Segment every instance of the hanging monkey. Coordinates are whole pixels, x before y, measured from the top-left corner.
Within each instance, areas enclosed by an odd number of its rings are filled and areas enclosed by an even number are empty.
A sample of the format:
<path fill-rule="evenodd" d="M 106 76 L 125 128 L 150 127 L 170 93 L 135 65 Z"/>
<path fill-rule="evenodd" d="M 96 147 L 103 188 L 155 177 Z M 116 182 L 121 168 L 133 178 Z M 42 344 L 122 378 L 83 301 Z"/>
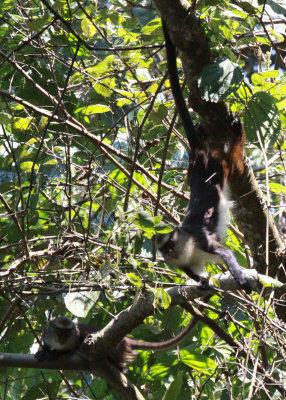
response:
<path fill-rule="evenodd" d="M 183 96 L 179 81 L 176 60 L 176 49 L 169 35 L 166 25 L 162 20 L 163 31 L 165 38 L 168 70 L 171 87 L 176 107 L 180 117 L 190 146 L 189 157 L 188 180 L 191 192 L 187 212 L 182 224 L 171 232 L 166 234 L 157 234 L 156 240 L 157 246 L 168 266 L 180 268 L 193 279 L 201 283 L 203 288 L 206 284 L 206 280 L 203 274 L 205 262 L 224 262 L 239 286 L 247 292 L 251 293 L 251 286 L 243 268 L 239 264 L 231 250 L 226 247 L 221 243 L 226 233 L 228 209 L 228 181 L 236 174 L 243 174 L 243 150 L 245 135 L 241 121 L 233 116 L 228 132 L 230 140 L 226 148 L 209 149 L 203 140 L 204 132 L 200 126 L 195 127 L 192 121 Z"/>

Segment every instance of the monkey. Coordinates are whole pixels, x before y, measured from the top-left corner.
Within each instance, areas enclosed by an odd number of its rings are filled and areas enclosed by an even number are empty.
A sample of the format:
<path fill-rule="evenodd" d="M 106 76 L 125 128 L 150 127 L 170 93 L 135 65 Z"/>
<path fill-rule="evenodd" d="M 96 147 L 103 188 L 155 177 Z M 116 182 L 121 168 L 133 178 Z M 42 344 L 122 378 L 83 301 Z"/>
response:
<path fill-rule="evenodd" d="M 70 318 L 64 316 L 60 316 L 48 322 L 48 323 L 42 334 L 43 349 L 39 351 L 35 354 L 36 359 L 40 361 L 51 361 L 65 355 L 70 355 L 74 352 L 79 349 L 81 345 L 89 334 L 95 333 L 100 330 L 95 326 L 73 322 Z M 133 360 L 135 352 L 129 342 L 132 339 L 124 338 L 119 343 L 112 351 L 108 352 L 107 357 L 112 364 L 122 371 L 126 364 Z"/>
<path fill-rule="evenodd" d="M 171 88 L 177 110 L 183 125 L 190 148 L 189 152 L 188 183 L 190 187 L 190 198 L 186 214 L 181 224 L 168 234 L 156 234 L 156 246 L 161 253 L 166 264 L 172 268 L 179 268 L 200 284 L 202 288 L 208 288 L 207 279 L 204 275 L 204 264 L 210 262 L 217 263 L 223 261 L 239 286 L 249 293 L 251 292 L 250 282 L 230 249 L 226 247 L 221 243 L 226 233 L 228 209 L 228 180 L 235 176 L 235 174 L 241 175 L 243 171 L 243 149 L 245 137 L 242 122 L 232 115 L 229 125 L 230 142 L 227 149 L 209 149 L 203 140 L 205 133 L 200 125 L 194 126 L 182 93 L 178 75 L 176 60 L 176 48 L 170 38 L 166 24 L 162 19 L 162 26 L 165 40 L 167 59 L 167 66 Z"/>
<path fill-rule="evenodd" d="M 74 322 L 69 318 L 65 316 L 59 316 L 48 322 L 46 327 L 43 332 L 42 339 L 43 348 L 35 354 L 35 358 L 40 361 L 52 361 L 62 356 L 71 354 L 80 348 L 85 339 L 88 335 L 100 331 L 97 327 L 91 325 Z M 176 345 L 190 332 L 194 325 L 196 319 L 193 319 L 178 335 L 171 339 L 160 342 L 150 342 L 140 341 L 126 337 L 121 340 L 116 347 L 111 349 L 107 354 L 107 359 L 116 367 L 123 372 L 127 364 L 133 361 L 136 354 L 136 350 L 150 350 L 157 351 L 166 349 Z"/>

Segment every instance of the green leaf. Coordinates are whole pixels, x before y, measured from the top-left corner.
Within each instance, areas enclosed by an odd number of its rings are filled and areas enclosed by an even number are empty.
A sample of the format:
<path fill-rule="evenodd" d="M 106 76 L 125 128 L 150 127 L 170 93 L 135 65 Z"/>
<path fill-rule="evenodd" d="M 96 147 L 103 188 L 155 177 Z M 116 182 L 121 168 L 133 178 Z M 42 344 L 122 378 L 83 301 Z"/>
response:
<path fill-rule="evenodd" d="M 161 104 L 161 105 L 154 110 L 150 113 L 150 117 L 155 124 L 161 124 L 163 119 L 168 115 L 168 110 L 165 106 Z"/>
<path fill-rule="evenodd" d="M 149 212 L 145 211 L 141 210 L 143 211 L 140 211 L 136 214 L 135 221 L 136 226 L 144 231 L 147 231 L 152 230 L 153 232 L 154 225 L 154 221 L 153 217 Z"/>
<path fill-rule="evenodd" d="M 286 187 L 282 185 L 277 183 L 271 182 L 269 185 L 270 190 L 275 193 L 280 194 L 285 194 L 286 192 Z"/>
<path fill-rule="evenodd" d="M 32 138 L 29 140 L 27 140 L 26 145 L 31 146 L 31 148 L 33 144 L 37 143 L 38 140 L 36 138 Z"/>
<path fill-rule="evenodd" d="M 272 286 L 277 288 L 281 288 L 285 284 L 272 278 L 268 276 L 264 275 L 263 276 L 263 280 L 260 276 L 259 279 L 259 281 L 264 285 L 262 286 L 268 287 L 272 287 Z"/>
<path fill-rule="evenodd" d="M 162 400 L 176 400 L 180 395 L 182 390 L 183 378 L 183 372 L 181 371 L 179 371 L 176 376 L 172 383 L 171 383 L 169 387 L 165 393 Z"/>
<path fill-rule="evenodd" d="M 0 124 L 7 125 L 10 123 L 12 118 L 11 115 L 8 114 L 4 112 L 0 112 Z"/>
<path fill-rule="evenodd" d="M 28 173 L 32 172 L 31 171 L 33 166 L 34 166 L 34 170 L 37 170 L 38 169 L 38 165 L 33 163 L 34 162 L 28 161 L 24 162 L 20 164 L 20 169 Z"/>
<path fill-rule="evenodd" d="M 53 4 L 53 9 L 58 10 L 58 9 L 62 9 L 66 4 L 66 0 L 56 0 Z"/>
<path fill-rule="evenodd" d="M 229 41 L 231 41 L 233 38 L 232 28 L 231 30 L 228 26 L 224 25 L 222 25 L 219 27 L 221 31 L 222 31 L 225 38 Z"/>
<path fill-rule="evenodd" d="M 56 159 L 52 159 L 48 161 L 43 164 L 44 165 L 53 165 L 51 166 L 56 165 L 58 164 L 58 161 Z"/>
<path fill-rule="evenodd" d="M 154 216 L 154 223 L 156 226 L 161 223 L 161 222 L 163 218 L 162 216 Z"/>
<path fill-rule="evenodd" d="M 185 349 L 180 352 L 180 357 L 182 362 L 190 367 L 194 369 L 202 372 L 206 374 L 211 375 L 214 371 L 216 367 L 216 365 L 214 361 L 210 358 L 203 355 L 199 353 L 189 351 Z"/>
<path fill-rule="evenodd" d="M 143 285 L 142 284 L 140 277 L 134 273 L 128 273 L 127 275 L 129 279 L 133 284 L 139 288 Z"/>
<path fill-rule="evenodd" d="M 213 334 L 213 330 L 208 327 L 209 326 L 204 326 L 201 330 L 201 332 L 200 336 L 201 342 L 203 346 L 208 345 L 212 345 L 214 341 Z"/>
<path fill-rule="evenodd" d="M 132 104 L 132 100 L 130 100 L 126 98 L 121 98 L 116 100 L 116 104 L 118 107 L 122 107 L 129 104 Z"/>
<path fill-rule="evenodd" d="M 48 118 L 44 116 L 42 116 L 40 120 L 39 125 L 38 124 L 39 129 L 44 129 L 46 127 L 48 120 Z"/>
<path fill-rule="evenodd" d="M 134 241 L 134 247 L 133 245 L 134 254 L 139 254 L 142 248 L 144 241 L 144 237 L 141 230 L 137 230 Z"/>
<path fill-rule="evenodd" d="M 275 69 L 268 71 L 260 72 L 260 75 L 264 77 L 265 78 L 278 78 L 279 74 L 280 76 L 280 71 L 277 70 L 279 69 Z M 251 78 L 252 80 L 252 75 Z"/>
<path fill-rule="evenodd" d="M 82 31 L 84 36 L 89 39 L 93 37 L 96 31 L 96 29 L 94 25 L 93 25 L 89 19 L 85 18 L 84 18 L 81 23 L 81 25 Z"/>
<path fill-rule="evenodd" d="M 153 33 L 153 32 L 159 28 L 161 28 L 161 18 L 156 18 L 151 21 L 146 25 L 142 28 L 142 32 L 144 35 L 148 35 Z"/>
<path fill-rule="evenodd" d="M 105 380 L 102 378 L 98 377 L 94 377 L 91 384 L 89 382 L 88 387 L 90 390 L 89 396 L 87 393 L 86 397 L 87 399 L 89 398 L 91 399 L 96 397 L 97 398 L 103 398 L 104 394 L 108 388 L 106 380 Z"/>
<path fill-rule="evenodd" d="M 90 292 L 72 292 L 67 294 L 64 299 L 67 309 L 73 314 L 78 317 L 86 317 L 91 308 L 94 306 L 97 301 L 99 297 L 100 293 L 99 291 L 94 291 Z"/>
<path fill-rule="evenodd" d="M 228 59 L 223 59 L 219 58 L 215 64 L 210 64 L 205 66 L 200 74 L 198 82 L 200 91 L 204 100 L 213 102 L 217 102 L 225 99 L 229 95 L 234 92 L 238 90 L 243 80 L 243 75 L 241 70 L 239 66 Z"/>
<path fill-rule="evenodd" d="M 275 98 L 268 93 L 264 92 L 257 92 L 248 103 L 245 111 L 243 115 L 244 119 L 245 130 L 249 141 L 256 142 L 259 134 L 263 144 L 268 146 L 272 146 L 275 142 L 280 131 L 281 127 L 281 120 L 280 120 Z"/>
<path fill-rule="evenodd" d="M 156 293 L 157 300 L 164 309 L 166 309 L 170 306 L 171 302 L 171 298 L 169 294 L 162 288 L 158 288 L 160 289 L 157 289 L 157 295 Z"/>
<path fill-rule="evenodd" d="M 170 370 L 171 364 L 166 365 L 162 363 L 158 363 L 156 364 L 150 368 L 150 376 L 154 378 L 161 376 L 160 377 L 168 376 L 168 374 Z M 176 359 L 172 364 L 174 365 L 178 363 L 178 362 Z"/>
<path fill-rule="evenodd" d="M 55 397 L 57 397 L 57 395 L 59 388 L 60 384 L 55 381 L 50 382 L 46 381 L 45 382 L 41 382 L 38 384 L 33 385 L 25 394 L 24 396 L 21 396 L 21 400 L 37 400 L 41 398 L 44 398 L 47 392 L 48 392 L 50 396 Z"/>
<path fill-rule="evenodd" d="M 153 217 L 149 212 L 145 211 L 139 211 L 136 215 L 135 220 L 134 222 L 137 227 L 145 232 L 151 233 L 154 234 L 157 232 L 163 233 L 167 233 L 172 231 L 172 228 L 161 221 L 163 217 L 159 217 L 157 216 Z"/>
<path fill-rule="evenodd" d="M 138 267 L 138 263 L 135 258 L 134 259 L 132 255 L 130 255 L 128 259 L 128 262 L 132 265 L 134 269 L 137 269 Z"/>
<path fill-rule="evenodd" d="M 255 42 L 261 44 L 265 44 L 269 46 L 271 45 L 271 43 L 269 39 L 265 37 L 266 38 L 262 37 L 255 37 Z"/>
<path fill-rule="evenodd" d="M 98 105 L 94 105 L 78 108 L 75 112 L 75 113 L 79 113 L 80 112 L 84 115 L 96 114 L 108 112 L 112 112 L 111 111 L 110 107 L 104 105 L 96 104 Z"/>
<path fill-rule="evenodd" d="M 108 89 L 110 88 L 105 85 L 100 84 L 102 83 L 95 83 L 97 84 L 93 85 L 94 90 L 99 94 L 105 97 L 110 97 L 112 93 L 112 90 Z"/>
<path fill-rule="evenodd" d="M 14 126 L 15 128 L 20 130 L 23 131 L 27 130 L 30 126 L 32 121 L 32 119 L 31 117 L 27 118 L 19 118 L 17 116 L 14 120 Z"/>
<path fill-rule="evenodd" d="M 100 62 L 95 65 L 91 67 L 88 67 L 86 70 L 89 74 L 95 77 L 100 77 L 109 70 L 113 68 L 114 68 L 114 64 L 118 62 L 117 61 L 114 56 L 115 55 L 109 55 L 103 60 L 105 61 Z"/>
<path fill-rule="evenodd" d="M 155 227 L 155 223 L 154 219 L 152 215 L 146 211 L 141 211 L 136 214 L 136 216 L 134 222 L 135 225 L 144 232 L 144 234 L 147 238 L 151 239 L 152 237 L 156 232 Z"/>
<path fill-rule="evenodd" d="M 38 17 L 32 20 L 27 20 L 26 22 L 27 26 L 31 32 L 37 32 L 41 30 L 47 23 L 51 21 L 51 16 L 48 14 L 46 14 L 46 15 Z"/>
<path fill-rule="evenodd" d="M 173 229 L 172 227 L 168 225 L 163 222 L 161 222 L 155 225 L 155 231 L 163 234 L 171 232 Z"/>
<path fill-rule="evenodd" d="M 231 355 L 233 352 L 233 348 L 224 341 L 222 340 L 218 340 L 218 342 L 214 344 L 213 343 L 213 348 L 224 357 L 221 358 L 225 359 L 228 359 Z"/>
<path fill-rule="evenodd" d="M 243 1 L 239 1 L 238 4 L 238 6 L 242 8 L 247 14 L 254 15 L 258 12 L 258 8 L 257 10 L 254 6 L 251 6 L 253 5 L 249 3 L 251 2 Z"/>
<path fill-rule="evenodd" d="M 269 70 L 271 71 L 267 71 L 259 73 L 260 74 L 256 73 L 252 74 L 251 78 L 252 82 L 253 85 L 258 86 L 264 86 L 265 83 L 269 84 L 269 79 L 273 79 L 278 77 L 280 73 L 278 70 Z"/>

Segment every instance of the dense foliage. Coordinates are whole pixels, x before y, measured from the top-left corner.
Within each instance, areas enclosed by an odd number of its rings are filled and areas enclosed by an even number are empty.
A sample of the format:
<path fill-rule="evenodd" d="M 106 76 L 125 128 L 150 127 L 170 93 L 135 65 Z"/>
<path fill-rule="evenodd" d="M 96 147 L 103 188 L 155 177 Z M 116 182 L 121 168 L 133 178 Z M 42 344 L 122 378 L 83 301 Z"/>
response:
<path fill-rule="evenodd" d="M 163 288 L 185 281 L 179 272 L 170 271 L 161 261 L 155 260 L 154 233 L 169 231 L 171 225 L 181 220 L 187 203 L 188 194 L 185 180 L 187 157 L 180 123 L 174 124 L 174 107 L 167 76 L 160 16 L 152 1 L 2 0 L 0 6 L 0 72 L 1 76 L 0 151 L 1 302 L 0 306 L 1 352 L 35 353 L 35 344 L 47 319 L 59 315 L 73 316 L 101 327 L 133 302 L 142 291 L 153 293 L 159 311 L 131 333 L 134 338 L 158 341 L 169 338 L 181 331 L 192 317 L 179 307 L 167 309 L 170 301 Z M 210 101 L 226 100 L 233 111 L 242 113 L 248 138 L 247 154 L 252 162 L 259 184 L 265 193 L 269 209 L 281 230 L 285 222 L 285 153 L 286 95 L 283 46 L 286 8 L 285 1 L 205 1 L 198 1 L 197 8 L 209 40 L 215 63 L 203 70 L 199 79 L 202 97 Z M 208 326 L 199 322 L 179 347 L 156 353 L 140 352 L 129 368 L 128 377 L 149 399 L 282 399 L 274 383 L 282 386 L 285 376 L 285 329 L 275 315 L 272 301 L 254 293 L 251 297 L 235 294 L 213 297 L 204 313 L 213 320 L 231 337 L 238 341 L 248 354 L 246 358 L 232 348 Z M 65 373 L 1 367 L 0 399 L 80 398 L 112 399 L 116 396 L 102 379 L 76 372 Z M 237 228 L 230 231 L 226 243 L 235 253 L 241 265 L 247 267 L 251 265 L 251 256 Z M 209 265 L 210 273 L 221 270 L 216 266 Z"/>

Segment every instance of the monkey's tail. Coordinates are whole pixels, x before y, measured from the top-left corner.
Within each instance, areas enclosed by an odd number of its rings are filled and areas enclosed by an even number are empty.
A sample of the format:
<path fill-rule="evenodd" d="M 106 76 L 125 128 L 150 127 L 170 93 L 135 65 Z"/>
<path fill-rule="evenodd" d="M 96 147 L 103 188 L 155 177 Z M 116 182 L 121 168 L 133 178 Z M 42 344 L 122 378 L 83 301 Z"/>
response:
<path fill-rule="evenodd" d="M 149 350 L 153 350 L 157 351 L 166 349 L 176 345 L 182 341 L 188 334 L 193 328 L 197 322 L 197 318 L 193 317 L 189 324 L 176 336 L 173 338 L 165 341 L 157 342 L 139 341 L 129 338 L 128 339 L 128 343 L 131 347 L 133 349 Z"/>
<path fill-rule="evenodd" d="M 182 91 L 179 80 L 176 59 L 176 48 L 171 39 L 168 32 L 168 29 L 165 22 L 162 19 L 162 27 L 164 35 L 165 41 L 166 54 L 168 71 L 170 83 L 176 107 L 182 122 L 189 144 L 191 148 L 199 148 L 201 144 L 199 139 L 194 125 L 189 113 L 185 100 L 183 96 Z"/>

